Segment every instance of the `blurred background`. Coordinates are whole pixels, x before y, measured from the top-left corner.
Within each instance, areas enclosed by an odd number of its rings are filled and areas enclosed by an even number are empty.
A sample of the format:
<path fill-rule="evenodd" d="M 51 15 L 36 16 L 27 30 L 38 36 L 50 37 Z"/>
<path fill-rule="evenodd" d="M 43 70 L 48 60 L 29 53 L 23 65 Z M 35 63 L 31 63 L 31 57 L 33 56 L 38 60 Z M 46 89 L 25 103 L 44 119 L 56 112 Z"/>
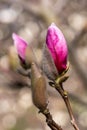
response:
<path fill-rule="evenodd" d="M 13 31 L 24 38 L 28 43 L 32 45 L 38 61 L 40 64 L 42 53 L 42 48 L 45 41 L 46 32 L 49 25 L 53 22 L 61 29 L 64 34 L 67 41 L 69 50 L 69 54 L 70 68 L 68 73 L 70 77 L 64 84 L 64 87 L 69 93 L 70 100 L 73 111 L 75 117 L 80 130 L 87 130 L 87 0 L 0 0 L 0 130 L 50 130 L 45 122 L 45 118 L 42 114 L 38 114 L 38 109 L 33 105 L 31 95 L 30 84 L 30 80 L 17 73 L 16 69 L 19 63 L 17 57 L 18 59 L 15 49 L 13 45 L 12 36 Z M 64 130 L 73 130 L 73 129 L 70 123 L 70 119 L 67 110 L 63 101 L 58 93 L 52 88 L 48 87 L 48 95 L 49 105 L 48 103 L 49 108 L 54 120 L 61 125 Z"/>

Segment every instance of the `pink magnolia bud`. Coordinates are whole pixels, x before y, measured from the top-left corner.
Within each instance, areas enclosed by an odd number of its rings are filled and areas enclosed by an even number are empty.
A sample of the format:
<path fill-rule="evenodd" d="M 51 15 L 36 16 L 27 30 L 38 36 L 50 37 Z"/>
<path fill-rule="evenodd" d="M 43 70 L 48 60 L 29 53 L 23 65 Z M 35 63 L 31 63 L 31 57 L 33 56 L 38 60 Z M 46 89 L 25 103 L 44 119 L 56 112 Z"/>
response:
<path fill-rule="evenodd" d="M 19 56 L 23 63 L 24 61 L 25 63 L 25 52 L 28 45 L 26 42 L 26 40 L 25 42 L 22 38 L 17 35 L 18 34 L 13 33 L 12 35 L 13 41 L 14 39 L 14 44 L 16 48 L 17 52 Z"/>
<path fill-rule="evenodd" d="M 57 27 L 53 22 L 49 27 L 47 31 L 46 42 L 48 49 L 49 49 L 53 59 L 56 67 L 60 75 L 67 67 L 67 61 L 68 51 L 66 41 L 63 34 L 62 33 L 58 27 L 57 29 Z"/>

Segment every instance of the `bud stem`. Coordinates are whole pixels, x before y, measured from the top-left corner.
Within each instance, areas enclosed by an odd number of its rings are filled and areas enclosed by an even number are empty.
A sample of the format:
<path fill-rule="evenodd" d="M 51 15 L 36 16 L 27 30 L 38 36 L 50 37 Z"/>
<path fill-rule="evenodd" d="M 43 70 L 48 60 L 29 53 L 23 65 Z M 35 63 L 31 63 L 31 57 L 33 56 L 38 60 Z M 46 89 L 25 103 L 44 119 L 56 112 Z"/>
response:
<path fill-rule="evenodd" d="M 66 105 L 71 121 L 71 125 L 72 124 L 75 130 L 80 130 L 77 125 L 74 117 L 70 103 L 69 99 L 68 94 L 64 89 L 62 83 L 61 84 L 57 84 L 55 81 L 55 89 L 59 92 L 63 99 Z"/>

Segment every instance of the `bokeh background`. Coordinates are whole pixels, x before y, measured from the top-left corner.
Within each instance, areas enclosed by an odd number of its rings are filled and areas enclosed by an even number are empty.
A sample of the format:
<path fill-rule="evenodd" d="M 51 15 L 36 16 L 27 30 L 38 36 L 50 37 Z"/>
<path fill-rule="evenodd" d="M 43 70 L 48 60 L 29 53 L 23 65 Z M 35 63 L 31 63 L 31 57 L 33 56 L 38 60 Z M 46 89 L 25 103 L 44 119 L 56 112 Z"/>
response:
<path fill-rule="evenodd" d="M 17 57 L 16 51 L 13 45 L 12 36 L 13 31 L 24 38 L 28 43 L 32 45 L 38 61 L 40 64 L 42 53 L 42 48 L 46 38 L 46 32 L 49 25 L 53 22 L 61 29 L 64 34 L 67 41 L 68 46 L 69 50 L 69 54 L 70 68 L 68 72 L 69 76 L 70 76 L 68 80 L 64 83 L 64 87 L 69 93 L 70 100 L 74 115 L 79 126 L 80 130 L 87 130 L 87 0 L 0 0 L 0 130 L 50 130 L 45 122 L 45 118 L 42 114 L 38 114 L 38 109 L 33 105 L 31 96 L 30 81 L 28 78 L 22 76 L 22 75 L 18 74 L 16 70 L 19 63 Z M 64 130 L 73 130 L 73 129 L 70 123 L 70 119 L 67 110 L 63 101 L 58 93 L 52 88 L 48 86 L 47 91 L 48 89 L 48 95 L 49 105 L 48 103 L 49 108 L 54 120 L 62 126 Z"/>

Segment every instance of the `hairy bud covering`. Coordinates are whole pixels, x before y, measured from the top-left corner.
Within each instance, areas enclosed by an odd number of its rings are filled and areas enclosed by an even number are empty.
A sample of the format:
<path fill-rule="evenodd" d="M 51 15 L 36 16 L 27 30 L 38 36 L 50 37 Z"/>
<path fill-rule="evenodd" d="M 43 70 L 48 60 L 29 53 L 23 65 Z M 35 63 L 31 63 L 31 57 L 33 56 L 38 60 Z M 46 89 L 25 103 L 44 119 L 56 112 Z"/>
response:
<path fill-rule="evenodd" d="M 34 62 L 33 64 L 32 62 L 31 69 L 31 82 L 32 92 L 32 96 L 33 102 L 37 108 L 38 108 L 42 111 L 44 111 L 46 109 L 47 105 L 47 101 L 46 86 L 46 82 L 44 77 L 41 73 L 39 69 Z"/>
<path fill-rule="evenodd" d="M 43 50 L 42 63 L 42 68 L 46 75 L 50 80 L 55 80 L 58 76 L 58 72 L 55 65 L 49 50 L 47 47 L 47 45 L 44 45 Z"/>

